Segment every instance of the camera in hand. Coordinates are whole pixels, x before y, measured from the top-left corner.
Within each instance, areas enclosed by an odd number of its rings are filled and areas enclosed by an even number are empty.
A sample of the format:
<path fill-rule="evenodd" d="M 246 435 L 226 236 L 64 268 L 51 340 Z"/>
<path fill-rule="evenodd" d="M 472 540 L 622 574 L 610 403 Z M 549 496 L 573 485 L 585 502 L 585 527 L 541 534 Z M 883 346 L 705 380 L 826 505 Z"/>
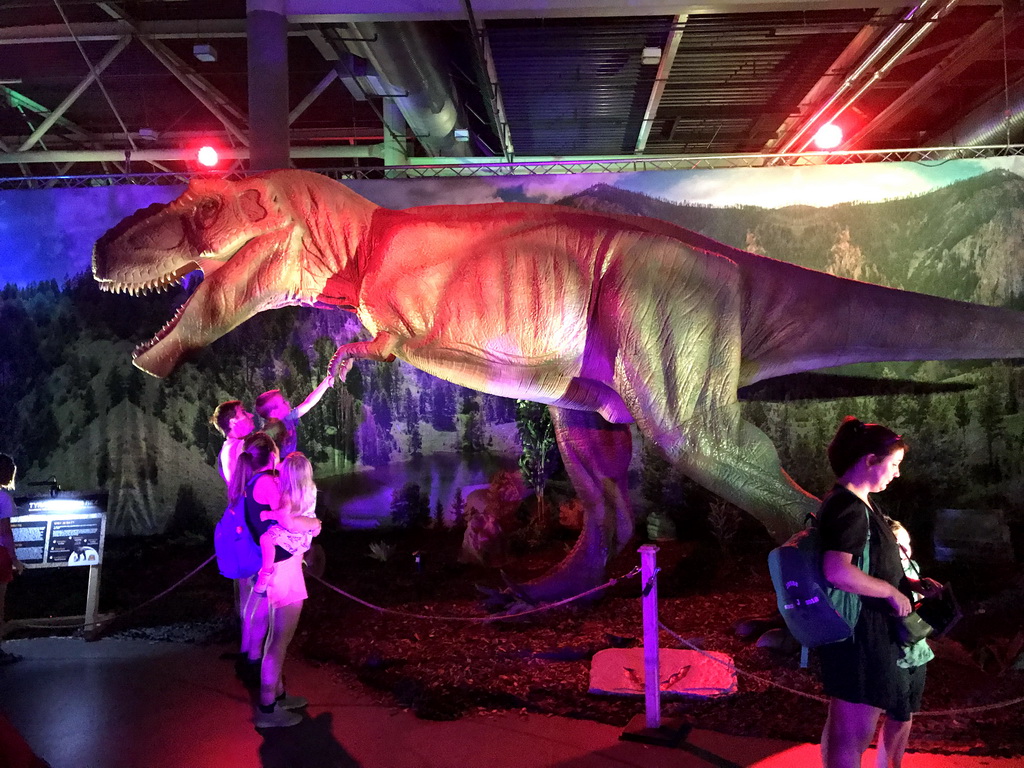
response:
<path fill-rule="evenodd" d="M 947 633 L 963 616 L 949 584 L 945 584 L 938 594 L 923 599 L 915 604 L 914 611 L 900 621 L 899 631 L 901 643 L 908 646 L 928 637 L 938 638 Z"/>

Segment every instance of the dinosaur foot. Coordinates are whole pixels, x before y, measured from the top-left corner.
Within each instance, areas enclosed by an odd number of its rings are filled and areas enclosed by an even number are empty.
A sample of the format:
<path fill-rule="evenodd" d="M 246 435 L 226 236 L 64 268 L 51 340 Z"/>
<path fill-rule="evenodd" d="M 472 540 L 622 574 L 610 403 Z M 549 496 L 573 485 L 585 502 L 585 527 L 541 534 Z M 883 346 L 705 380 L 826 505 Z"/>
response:
<path fill-rule="evenodd" d="M 568 599 L 584 592 L 598 584 L 585 586 L 574 583 L 563 583 L 562 580 L 551 581 L 547 579 L 525 583 L 514 582 L 502 573 L 505 583 L 505 587 L 495 588 L 477 585 L 477 589 L 483 596 L 483 601 L 488 612 L 511 617 Z M 600 591 L 570 602 L 569 605 L 582 606 L 592 605 L 602 596 Z"/>
<path fill-rule="evenodd" d="M 737 636 L 744 640 L 752 640 L 758 638 L 766 632 L 773 629 L 779 629 L 784 627 L 784 621 L 781 615 L 777 612 L 769 615 L 754 617 L 749 617 L 741 619 L 734 624 L 734 631 Z"/>

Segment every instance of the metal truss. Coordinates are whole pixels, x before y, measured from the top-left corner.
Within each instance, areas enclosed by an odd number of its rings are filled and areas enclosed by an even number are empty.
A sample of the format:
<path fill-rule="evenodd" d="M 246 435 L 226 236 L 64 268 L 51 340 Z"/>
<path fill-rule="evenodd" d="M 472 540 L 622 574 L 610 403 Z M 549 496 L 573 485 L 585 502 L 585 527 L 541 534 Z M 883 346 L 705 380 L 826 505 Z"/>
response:
<path fill-rule="evenodd" d="M 707 170 L 725 168 L 755 168 L 777 166 L 805 166 L 905 162 L 939 165 L 952 160 L 1024 156 L 1024 144 L 968 147 L 936 147 L 901 149 L 774 154 L 709 155 L 579 159 L 526 160 L 514 162 L 492 162 L 487 158 L 429 158 L 430 162 L 398 166 L 365 166 L 316 169 L 320 173 L 335 179 L 373 179 L 547 175 L 593 173 L 621 173 L 647 171 Z M 77 188 L 120 185 L 185 185 L 193 173 L 148 173 L 144 174 L 69 175 L 0 178 L 0 189 L 34 189 L 54 187 Z M 236 170 L 201 174 L 233 179 L 245 177 L 246 171 Z"/>

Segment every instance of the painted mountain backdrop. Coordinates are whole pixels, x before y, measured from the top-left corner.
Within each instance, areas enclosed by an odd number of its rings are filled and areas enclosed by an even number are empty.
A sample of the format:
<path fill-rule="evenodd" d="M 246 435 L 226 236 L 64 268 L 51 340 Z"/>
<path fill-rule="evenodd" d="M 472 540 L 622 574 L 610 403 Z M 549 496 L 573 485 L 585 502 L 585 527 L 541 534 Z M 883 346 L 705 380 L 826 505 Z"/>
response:
<path fill-rule="evenodd" d="M 0 363 L 0 449 L 17 457 L 22 480 L 41 481 L 53 475 L 67 488 L 109 490 L 110 531 L 129 534 L 208 525 L 221 511 L 225 494 L 212 462 L 220 443 L 207 421 L 217 402 L 234 397 L 249 403 L 263 390 L 278 387 L 296 403 L 323 377 L 335 347 L 364 333 L 351 314 L 290 308 L 260 315 L 209 348 L 165 382 L 151 379 L 130 366 L 130 349 L 166 322 L 184 293 L 134 299 L 100 293 L 86 273 L 59 284 L 53 280 L 24 285 L 8 284 L 0 293 L 0 322 L 7 345 Z M 995 170 L 919 196 L 876 203 L 770 209 L 751 206 L 715 207 L 680 204 L 601 184 L 561 199 L 563 205 L 661 218 L 741 248 L 838 275 L 971 301 L 1024 308 L 1024 178 L 1007 171 Z M 404 519 L 407 502 L 451 521 L 456 490 L 484 483 L 497 468 L 515 467 L 520 453 L 514 403 L 457 387 L 401 364 L 362 363 L 302 421 L 299 446 L 313 458 L 329 509 L 346 524 L 362 526 Z M 941 382 L 954 391 L 925 395 L 898 394 L 912 389 L 865 385 L 856 398 L 786 401 L 786 393 L 746 404 L 747 415 L 773 437 L 788 470 L 811 491 L 822 493 L 830 480 L 821 454 L 837 422 L 846 413 L 887 423 L 906 433 L 913 447 L 902 482 L 887 494 L 906 517 L 922 516 L 937 506 L 1000 507 L 1020 517 L 1024 475 L 1024 425 L 1020 416 L 1021 370 L 1010 364 L 901 363 L 888 366 L 856 366 L 853 373 L 916 382 Z M 667 506 L 681 515 L 686 502 L 664 488 L 642 487 L 653 459 L 636 442 L 636 476 L 642 509 Z M 806 385 L 791 394 L 808 395 Z"/>

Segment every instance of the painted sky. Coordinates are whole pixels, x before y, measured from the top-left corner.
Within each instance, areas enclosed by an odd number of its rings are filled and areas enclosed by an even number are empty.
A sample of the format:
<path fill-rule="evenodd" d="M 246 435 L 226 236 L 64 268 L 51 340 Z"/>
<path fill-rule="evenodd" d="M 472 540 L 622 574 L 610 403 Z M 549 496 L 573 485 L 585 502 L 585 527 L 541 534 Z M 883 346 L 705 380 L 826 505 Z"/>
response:
<path fill-rule="evenodd" d="M 622 175 L 613 186 L 680 203 L 686 202 L 720 207 L 747 205 L 768 208 L 779 208 L 796 205 L 824 207 L 853 202 L 867 203 L 916 196 L 998 168 L 1008 170 L 1024 177 L 1024 157 L 950 161 L 935 163 L 883 163 L 751 169 L 723 169 L 710 171 L 656 172 Z"/>
<path fill-rule="evenodd" d="M 172 200 L 183 191 L 183 187 L 125 186 L 72 189 L 30 190 L 0 190 L 0 286 L 12 283 L 20 286 L 52 279 L 62 283 L 70 277 L 91 269 L 92 244 L 108 229 L 129 214 L 152 203 Z"/>
<path fill-rule="evenodd" d="M 883 163 L 825 166 L 593 174 L 364 181 L 347 182 L 356 192 L 381 205 L 396 208 L 424 205 L 502 202 L 551 202 L 602 183 L 670 201 L 723 207 L 742 205 L 776 208 L 799 204 L 822 207 L 851 202 L 872 202 L 918 195 L 1000 167 L 1024 177 L 1024 158 L 995 158 L 934 163 Z M 78 189 L 0 191 L 0 286 L 11 283 L 21 286 L 53 278 L 59 282 L 90 269 L 92 244 L 123 217 L 154 202 L 168 202 L 182 192 L 182 187 L 115 186 Z"/>

